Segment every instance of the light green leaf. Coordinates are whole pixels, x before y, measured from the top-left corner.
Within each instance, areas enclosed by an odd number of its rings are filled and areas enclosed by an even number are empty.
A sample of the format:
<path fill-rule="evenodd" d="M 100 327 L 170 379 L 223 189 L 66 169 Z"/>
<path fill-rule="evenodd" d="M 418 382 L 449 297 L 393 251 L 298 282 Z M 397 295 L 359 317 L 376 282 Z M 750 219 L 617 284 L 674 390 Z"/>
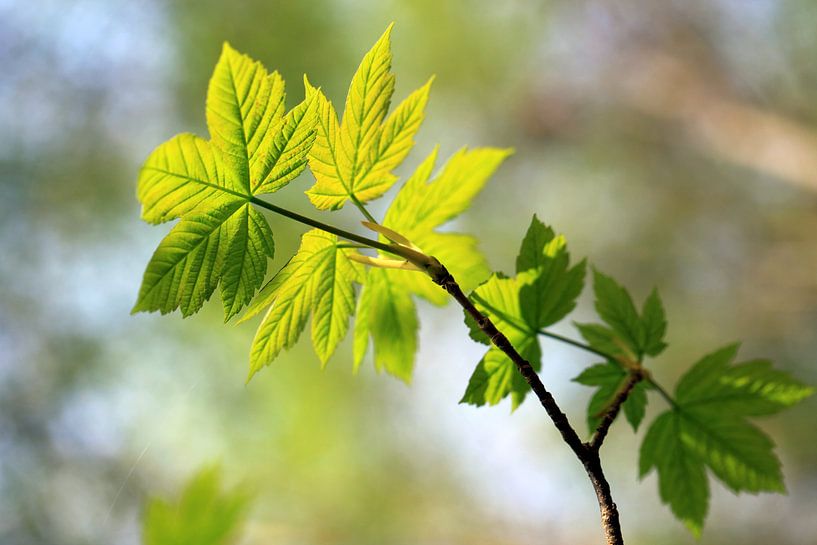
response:
<path fill-rule="evenodd" d="M 310 313 L 314 312 L 312 339 L 319 356 L 324 364 L 348 329 L 348 321 L 354 306 L 354 294 L 352 282 L 358 279 L 357 266 L 347 259 L 347 250 L 339 249 L 337 237 L 319 230 L 311 230 L 303 235 L 301 245 L 297 253 L 268 286 L 274 287 L 264 294 L 265 299 L 272 298 L 271 305 L 257 331 L 251 347 L 249 380 L 255 373 L 272 362 L 282 349 L 289 349 L 295 344 L 304 328 Z"/>
<path fill-rule="evenodd" d="M 453 233 L 437 233 L 435 229 L 466 209 L 471 201 L 510 151 L 485 148 L 470 151 L 462 149 L 448 162 L 439 175 L 429 182 L 437 156 L 436 149 L 426 158 L 402 187 L 386 214 L 383 225 L 409 239 L 426 253 L 434 256 L 446 265 L 464 289 L 472 289 L 488 275 L 487 264 L 476 248 L 476 240 L 469 236 Z M 372 301 L 366 311 L 373 324 L 377 321 L 373 309 L 376 305 L 387 316 L 389 327 L 395 326 L 398 331 L 398 340 L 388 339 L 386 335 L 375 335 L 374 325 L 369 326 L 358 316 L 355 328 L 355 362 L 359 362 L 365 352 L 370 330 L 374 339 L 376 364 L 390 372 L 393 367 L 403 379 L 413 366 L 413 350 L 416 345 L 416 313 L 410 294 L 419 295 L 436 304 L 443 305 L 449 300 L 448 295 L 425 275 L 412 271 L 380 269 L 378 273 L 369 273 L 389 286 L 388 292 L 395 302 L 388 306 L 372 294 L 376 289 L 365 286 L 360 297 Z M 396 343 L 398 356 L 386 366 L 386 350 L 378 347 L 378 338 L 387 343 Z M 376 291 L 386 294 L 386 289 L 381 286 Z M 363 310 L 359 303 L 358 312 Z M 393 319 L 391 313 L 397 313 Z"/>
<path fill-rule="evenodd" d="M 349 321 L 355 310 L 355 292 L 353 282 L 360 280 L 360 266 L 348 259 L 343 251 L 338 250 L 335 243 L 335 251 L 327 252 L 324 260 L 315 274 L 312 332 L 313 347 L 324 366 L 348 331 Z"/>
<path fill-rule="evenodd" d="M 437 156 L 436 149 L 426 158 L 403 186 L 388 209 L 383 224 L 405 236 L 429 255 L 433 255 L 446 265 L 465 291 L 469 291 L 485 279 L 489 271 L 483 256 L 476 250 L 476 240 L 470 236 L 452 233 L 437 233 L 436 229 L 463 212 L 511 151 L 492 148 L 478 148 L 470 151 L 464 148 L 450 158 L 440 173 L 429 182 Z M 403 273 L 398 276 L 401 283 L 414 293 L 423 297 L 436 304 L 444 304 L 448 299 L 447 295 L 425 275 Z"/>
<path fill-rule="evenodd" d="M 495 347 L 491 347 L 481 360 L 470 378 L 465 392 L 460 402 L 480 406 L 487 404 L 496 405 L 507 396 L 511 395 L 512 410 L 516 409 L 524 400 L 530 388 L 513 363 L 502 351 Z M 541 353 L 539 345 L 535 336 L 521 334 L 517 331 L 511 333 L 508 337 L 512 344 L 527 361 L 538 371 L 540 367 Z"/>
<path fill-rule="evenodd" d="M 198 311 L 216 288 L 227 248 L 238 227 L 232 219 L 243 204 L 239 201 L 229 203 L 220 207 L 186 217 L 177 224 L 160 244 L 147 266 L 138 298 L 132 312 L 147 311 L 159 311 L 164 314 L 180 308 L 183 316 L 188 316 Z"/>
<path fill-rule="evenodd" d="M 390 276 L 393 271 L 374 268 L 369 270 L 361 298 L 369 302 L 368 310 L 364 312 L 363 319 L 369 318 L 366 325 L 374 343 L 374 362 L 377 369 L 383 369 L 406 382 L 410 382 L 416 352 L 418 323 L 415 306 L 408 292 L 398 284 L 394 283 Z M 359 338 L 356 342 L 362 342 Z"/>
<path fill-rule="evenodd" d="M 495 274 L 476 289 L 472 295 L 472 299 L 479 311 L 489 316 L 494 324 L 520 353 L 535 369 L 539 369 L 541 356 L 536 331 L 525 322 L 520 307 L 520 291 L 523 285 L 534 281 L 534 277 L 529 273 L 524 273 L 514 278 L 506 278 Z M 479 363 L 471 377 L 461 402 L 481 406 L 485 404 L 495 405 L 510 394 L 512 398 L 512 408 L 515 409 L 523 400 L 529 388 L 523 378 L 521 382 L 514 377 L 519 374 L 513 362 L 499 349 L 492 346 Z"/>
<path fill-rule="evenodd" d="M 314 143 L 316 136 L 316 129 L 315 102 L 314 98 L 308 98 L 289 111 L 274 131 L 270 132 L 264 146 L 267 152 L 261 161 L 253 179 L 253 194 L 271 193 L 277 191 L 285 186 L 299 175 L 306 168 L 308 161 L 308 155 Z"/>
<path fill-rule="evenodd" d="M 316 118 L 313 100 L 306 100 L 285 115 L 283 79 L 276 73 L 268 74 L 261 64 L 237 52 L 226 43 L 209 84 L 206 113 L 211 142 L 183 133 L 160 146 L 149 156 L 140 174 L 138 196 L 143 205 L 142 216 L 154 224 L 182 216 L 182 221 L 161 244 L 148 267 L 134 310 L 160 310 L 165 313 L 181 306 L 184 317 L 198 310 L 220 281 L 225 314 L 227 321 L 252 299 L 266 272 L 267 260 L 273 253 L 272 234 L 265 219 L 248 205 L 256 194 L 278 191 L 305 168 L 309 151 L 314 141 Z"/>
<path fill-rule="evenodd" d="M 214 467 L 201 470 L 186 485 L 179 499 L 171 502 L 158 498 L 151 498 L 147 503 L 143 523 L 143 545 L 228 545 L 236 542 L 250 504 L 251 495 L 243 485 L 227 491 L 222 491 L 222 480 L 220 471 Z"/>
<path fill-rule="evenodd" d="M 534 217 L 522 243 L 517 261 L 517 277 L 510 279 L 496 274 L 476 289 L 471 296 L 479 310 L 489 316 L 499 330 L 506 335 L 514 346 L 532 358 L 528 360 L 537 371 L 540 366 L 541 354 L 538 342 L 539 330 L 559 321 L 575 307 L 576 300 L 582 290 L 585 267 L 584 261 L 572 267 L 564 238 L 556 234 Z M 529 387 L 516 370 L 511 360 L 496 348 L 491 348 L 473 374 L 463 401 L 475 404 L 494 404 L 511 393 L 514 409 L 522 400 Z M 476 333 L 472 323 L 470 327 L 472 337 L 479 341 L 484 340 L 484 336 Z"/>
<path fill-rule="evenodd" d="M 307 96 L 314 96 L 317 103 L 318 121 L 318 137 L 310 156 L 310 167 L 317 181 L 307 193 L 312 203 L 319 209 L 340 209 L 350 198 L 364 203 L 379 197 L 389 189 L 397 179 L 391 172 L 403 161 L 414 145 L 413 139 L 423 120 L 431 81 L 411 94 L 386 118 L 394 88 L 394 76 L 391 70 L 392 56 L 390 46 L 391 25 L 364 57 L 352 80 L 347 97 L 342 121 L 338 124 L 337 115 L 333 106 L 320 91 L 305 80 Z"/>
<path fill-rule="evenodd" d="M 355 372 L 357 372 L 367 351 L 368 347 L 370 333 L 369 331 L 370 311 L 372 304 L 372 296 L 374 290 L 365 288 L 368 284 L 367 277 L 369 272 L 365 272 L 362 277 L 363 283 L 359 297 L 355 314 L 355 319 L 353 335 L 353 364 Z"/>
<path fill-rule="evenodd" d="M 223 164 L 220 152 L 207 141 L 191 134 L 179 134 L 156 148 L 147 159 L 139 175 L 137 196 L 142 205 L 142 219 L 150 223 L 162 223 L 192 212 L 200 207 L 211 208 L 242 197 L 225 192 L 233 184 L 226 181 L 228 175 Z"/>
<path fill-rule="evenodd" d="M 227 321 L 252 299 L 256 291 L 263 281 L 267 270 L 267 259 L 274 257 L 274 244 L 271 230 L 265 218 L 249 204 L 244 204 L 230 221 L 237 224 L 225 256 L 225 262 L 221 282 L 221 295 L 225 313 L 225 321 Z"/>
<path fill-rule="evenodd" d="M 226 165 L 236 174 L 236 191 L 249 195 L 254 185 L 258 184 L 258 177 L 251 185 L 251 173 L 258 173 L 266 159 L 269 148 L 268 134 L 282 119 L 284 108 L 284 82 L 277 73 L 268 74 L 262 64 L 236 51 L 226 41 L 209 84 L 207 97 L 206 118 L 212 141 L 223 153 Z"/>

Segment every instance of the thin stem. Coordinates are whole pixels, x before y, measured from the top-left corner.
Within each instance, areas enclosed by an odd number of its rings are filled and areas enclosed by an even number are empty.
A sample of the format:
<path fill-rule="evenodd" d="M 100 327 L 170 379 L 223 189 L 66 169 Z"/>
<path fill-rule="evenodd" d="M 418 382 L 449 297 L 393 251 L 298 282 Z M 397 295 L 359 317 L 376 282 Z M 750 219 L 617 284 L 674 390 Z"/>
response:
<path fill-rule="evenodd" d="M 544 330 L 538 330 L 537 334 L 557 340 L 597 355 L 606 359 L 618 361 L 616 357 L 606 353 L 606 352 L 596 349 L 588 345 L 561 335 Z"/>
<path fill-rule="evenodd" d="M 672 407 L 677 408 L 677 403 L 667 391 L 648 373 L 645 376 L 645 380 L 664 398 L 666 402 L 672 406 Z"/>
<path fill-rule="evenodd" d="M 359 235 L 344 230 L 324 223 L 302 215 L 260 199 L 256 197 L 250 197 L 249 201 L 261 207 L 278 214 L 315 228 L 317 228 L 353 242 L 358 243 L 364 246 L 377 249 L 403 257 L 405 257 L 401 250 L 401 248 Z"/>
<path fill-rule="evenodd" d="M 353 203 L 367 219 L 369 221 L 373 223 L 378 223 L 376 219 L 372 216 L 366 208 L 364 204 L 354 195 L 350 195 L 350 199 Z"/>
<path fill-rule="evenodd" d="M 545 330 L 537 330 L 538 334 L 573 346 L 615 362 L 620 362 L 619 358 L 580 342 Z M 674 407 L 678 405 L 668 392 L 645 370 L 642 379 L 649 383 L 665 400 L 669 404 Z"/>

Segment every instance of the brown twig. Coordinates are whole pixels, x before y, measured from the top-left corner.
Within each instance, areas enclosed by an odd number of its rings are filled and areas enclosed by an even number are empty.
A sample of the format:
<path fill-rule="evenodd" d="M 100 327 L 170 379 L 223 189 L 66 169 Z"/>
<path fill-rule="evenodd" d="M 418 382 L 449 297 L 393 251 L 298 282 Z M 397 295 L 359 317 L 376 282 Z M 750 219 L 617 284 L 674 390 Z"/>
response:
<path fill-rule="evenodd" d="M 613 501 L 609 485 L 603 473 L 597 449 L 581 440 L 565 414 L 545 387 L 530 363 L 521 356 L 503 333 L 499 331 L 490 319 L 479 311 L 464 293 L 452 275 L 436 259 L 435 264 L 427 270 L 433 281 L 447 291 L 475 321 L 478 326 L 490 339 L 493 344 L 509 357 L 534 392 L 564 440 L 584 466 L 596 493 L 600 509 L 602 525 L 607 545 L 623 545 L 624 541 L 621 533 L 619 517 L 616 505 Z"/>
<path fill-rule="evenodd" d="M 644 377 L 644 375 L 640 368 L 636 368 L 630 372 L 628 379 L 618 391 L 612 403 L 606 411 L 593 436 L 589 444 L 591 448 L 595 451 L 599 450 L 608 432 L 610 427 L 615 420 L 622 406 L 627 399 L 634 388 Z"/>

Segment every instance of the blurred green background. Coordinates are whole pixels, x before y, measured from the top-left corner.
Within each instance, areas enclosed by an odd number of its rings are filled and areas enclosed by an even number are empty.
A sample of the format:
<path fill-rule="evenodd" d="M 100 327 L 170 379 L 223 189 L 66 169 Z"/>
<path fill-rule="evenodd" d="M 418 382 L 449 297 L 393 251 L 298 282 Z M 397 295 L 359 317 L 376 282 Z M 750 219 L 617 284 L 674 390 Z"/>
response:
<path fill-rule="evenodd" d="M 586 255 L 644 296 L 654 284 L 662 289 L 670 320 L 670 348 L 653 366 L 657 378 L 669 384 L 697 357 L 728 341 L 744 339 L 741 358 L 768 357 L 806 382 L 817 383 L 817 6 L 809 0 L 621 0 L 525 2 L 394 0 L 233 1 L 0 0 L 0 544 L 137 544 L 146 496 L 174 494 L 202 464 L 221 463 L 228 483 L 248 482 L 256 491 L 243 544 L 569 544 L 601 542 L 595 497 L 585 476 L 540 409 L 530 399 L 512 416 L 507 405 L 480 409 L 456 404 L 483 349 L 468 339 L 458 310 L 420 304 L 422 326 L 415 378 L 410 387 L 369 368 L 353 377 L 347 341 L 324 372 L 305 342 L 244 386 L 253 325 L 225 326 L 217 303 L 192 319 L 129 314 L 148 257 L 167 229 L 141 224 L 134 186 L 140 164 L 154 146 L 183 130 L 204 134 L 205 87 L 224 39 L 278 71 L 289 81 L 290 106 L 300 99 L 303 72 L 339 104 L 359 59 L 391 20 L 397 23 L 393 36 L 398 99 L 436 73 L 428 117 L 407 166 L 412 167 L 438 142 L 446 156 L 462 145 L 514 146 L 517 151 L 455 227 L 477 235 L 493 267 L 510 271 L 519 241 L 534 212 L 566 234 L 574 255 Z M 778 443 L 790 495 L 733 496 L 717 484 L 702 543 L 817 543 L 816 399 L 812 399 L 779 417 L 760 422 Z M 619 422 L 603 452 L 628 543 L 695 543 L 659 502 L 655 476 L 636 482 L 636 437 Z M 562 346 L 545 342 L 544 379 L 580 427 L 589 391 L 568 381 L 590 358 Z M 276 268 L 297 244 L 300 226 L 270 217 L 278 246 Z M 307 173 L 275 198 L 301 212 L 314 214 L 302 192 L 312 183 Z M 334 221 L 354 228 L 354 213 L 334 212 Z M 585 296 L 577 318 L 589 318 L 591 303 Z M 576 336 L 567 322 L 556 330 Z M 652 415 L 663 406 L 651 398 Z M 382 215 L 386 198 L 372 209 Z"/>

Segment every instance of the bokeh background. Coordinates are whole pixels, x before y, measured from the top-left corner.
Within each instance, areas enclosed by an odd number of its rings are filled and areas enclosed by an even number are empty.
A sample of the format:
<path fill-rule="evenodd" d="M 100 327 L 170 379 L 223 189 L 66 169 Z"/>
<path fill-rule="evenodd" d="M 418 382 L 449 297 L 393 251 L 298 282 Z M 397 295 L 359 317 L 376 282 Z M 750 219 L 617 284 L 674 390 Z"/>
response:
<path fill-rule="evenodd" d="M 742 358 L 767 357 L 812 385 L 817 382 L 817 6 L 811 0 L 603 0 L 591 1 L 269 0 L 235 1 L 0 0 L 0 542 L 7 544 L 137 544 L 146 496 L 173 495 L 202 464 L 221 463 L 229 483 L 248 482 L 257 490 L 243 544 L 469 544 L 600 543 L 598 512 L 591 486 L 541 410 L 531 399 L 511 416 L 508 404 L 480 409 L 456 404 L 483 349 L 469 341 L 458 310 L 421 304 L 420 350 L 411 387 L 366 367 L 353 377 L 347 341 L 324 372 L 305 342 L 244 386 L 253 325 L 224 326 L 217 302 L 195 317 L 129 315 L 146 262 L 167 228 L 141 224 L 134 186 L 140 164 L 154 146 L 180 131 L 204 132 L 205 87 L 224 39 L 285 75 L 292 105 L 300 98 L 304 71 L 339 104 L 358 61 L 391 20 L 398 22 L 393 36 L 398 99 L 436 73 L 427 120 L 407 164 L 410 169 L 438 142 L 446 156 L 462 145 L 514 146 L 517 151 L 454 228 L 477 234 L 494 269 L 510 271 L 520 238 L 534 212 L 565 234 L 575 253 L 617 276 L 640 297 L 659 284 L 669 313 L 671 348 L 652 365 L 656 376 L 669 385 L 696 357 L 729 341 L 743 339 Z M 790 494 L 735 497 L 714 483 L 712 507 L 701 543 L 817 543 L 817 401 L 812 399 L 780 416 L 760 422 L 779 444 Z M 628 543 L 694 544 L 694 540 L 659 502 L 655 475 L 637 482 L 635 454 L 640 437 L 619 422 L 603 451 Z M 591 358 L 548 341 L 542 376 L 580 427 L 589 390 L 568 381 Z M 278 248 L 275 270 L 297 242 L 301 227 L 272 217 Z M 302 192 L 312 183 L 307 173 L 275 198 L 299 211 L 314 214 Z M 351 210 L 335 213 L 334 221 L 354 228 L 356 216 Z M 578 318 L 591 316 L 591 300 L 584 296 Z M 568 322 L 556 330 L 575 336 Z M 664 407 L 655 397 L 650 415 Z"/>

